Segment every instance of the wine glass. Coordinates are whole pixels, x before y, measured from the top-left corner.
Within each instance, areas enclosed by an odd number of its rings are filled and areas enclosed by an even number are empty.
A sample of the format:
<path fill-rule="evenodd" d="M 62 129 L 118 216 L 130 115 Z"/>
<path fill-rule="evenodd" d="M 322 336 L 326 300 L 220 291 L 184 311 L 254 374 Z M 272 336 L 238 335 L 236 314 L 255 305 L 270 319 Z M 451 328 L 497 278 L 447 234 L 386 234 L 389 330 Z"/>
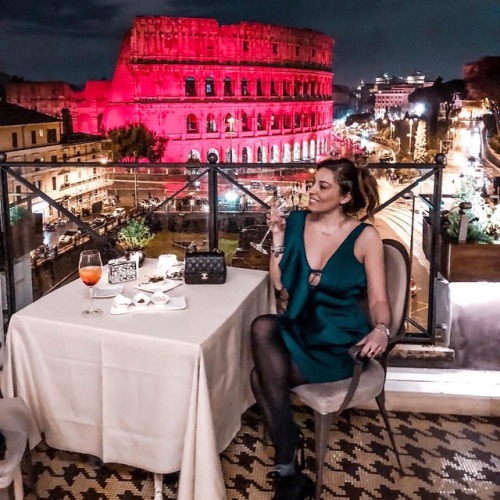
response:
<path fill-rule="evenodd" d="M 271 215 L 278 215 L 285 218 L 289 215 L 290 210 L 285 199 L 280 197 L 276 202 L 274 202 L 271 208 Z M 250 245 L 255 249 L 261 253 L 267 255 L 268 251 L 263 247 L 265 241 L 271 232 L 271 226 L 269 228 L 259 243 L 251 242 Z"/>
<path fill-rule="evenodd" d="M 86 250 L 81 252 L 79 262 L 79 276 L 83 283 L 89 287 L 89 293 L 91 304 L 90 308 L 82 311 L 81 316 L 89 318 L 102 316 L 103 311 L 93 306 L 93 287 L 100 279 L 102 275 L 102 263 L 100 253 L 96 250 Z"/>

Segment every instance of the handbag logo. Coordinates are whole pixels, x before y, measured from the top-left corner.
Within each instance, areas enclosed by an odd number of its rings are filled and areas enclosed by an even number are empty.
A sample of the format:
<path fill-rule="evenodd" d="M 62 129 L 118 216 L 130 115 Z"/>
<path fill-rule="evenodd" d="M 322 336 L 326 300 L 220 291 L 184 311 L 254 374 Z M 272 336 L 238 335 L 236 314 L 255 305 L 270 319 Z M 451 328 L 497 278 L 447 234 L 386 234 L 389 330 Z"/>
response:
<path fill-rule="evenodd" d="M 202 272 L 201 275 L 201 280 L 208 280 L 208 275 L 210 274 L 206 272 Z"/>

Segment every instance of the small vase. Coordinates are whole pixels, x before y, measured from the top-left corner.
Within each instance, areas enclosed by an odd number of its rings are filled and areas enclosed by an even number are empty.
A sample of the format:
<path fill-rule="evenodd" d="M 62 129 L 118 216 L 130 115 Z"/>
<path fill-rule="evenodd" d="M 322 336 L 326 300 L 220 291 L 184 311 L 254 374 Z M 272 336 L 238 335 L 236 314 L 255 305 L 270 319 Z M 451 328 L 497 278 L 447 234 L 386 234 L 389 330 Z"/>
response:
<path fill-rule="evenodd" d="M 127 251 L 126 256 L 128 260 L 134 259 L 133 258 L 137 255 L 138 257 L 138 263 L 139 269 L 143 265 L 145 258 L 145 254 L 143 249 L 131 249 Z"/>

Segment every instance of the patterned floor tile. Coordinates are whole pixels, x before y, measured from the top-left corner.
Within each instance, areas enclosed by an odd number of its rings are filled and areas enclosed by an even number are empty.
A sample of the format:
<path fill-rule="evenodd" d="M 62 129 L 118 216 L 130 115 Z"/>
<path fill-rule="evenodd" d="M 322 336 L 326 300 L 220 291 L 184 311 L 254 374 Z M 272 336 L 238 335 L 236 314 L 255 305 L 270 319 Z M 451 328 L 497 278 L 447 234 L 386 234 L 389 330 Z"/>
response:
<path fill-rule="evenodd" d="M 333 425 L 329 436 L 323 494 L 324 499 L 436 500 L 441 499 L 478 500 L 500 500 L 500 431 L 498 419 L 442 415 L 391 413 L 391 419 L 405 472 L 401 477 L 380 415 L 374 411 L 349 411 Z M 97 459 L 83 455 L 55 450 L 41 443 L 32 453 L 32 472 L 36 482 L 36 495 L 26 485 L 27 499 L 72 500 L 136 500 L 153 498 L 153 474 L 128 467 L 112 464 L 102 465 Z M 259 414 L 254 406 L 244 414 L 241 431 L 221 456 L 229 500 L 266 500 L 272 498 L 272 486 L 265 476 L 273 462 L 273 448 L 263 442 L 263 430 Z M 314 464 L 313 417 L 307 408 L 300 406 L 295 408 L 297 419 L 305 436 L 306 446 L 306 470 L 313 478 Z M 171 474 L 164 478 L 164 495 L 166 500 L 176 498 L 178 474 Z"/>

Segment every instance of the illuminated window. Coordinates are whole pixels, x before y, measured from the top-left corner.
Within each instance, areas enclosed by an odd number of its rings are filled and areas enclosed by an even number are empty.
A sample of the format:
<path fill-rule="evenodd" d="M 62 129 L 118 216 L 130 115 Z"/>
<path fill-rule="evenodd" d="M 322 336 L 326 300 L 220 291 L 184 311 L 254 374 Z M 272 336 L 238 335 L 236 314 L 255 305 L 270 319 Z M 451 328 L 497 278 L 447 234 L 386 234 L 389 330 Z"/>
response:
<path fill-rule="evenodd" d="M 193 149 L 189 151 L 187 161 L 191 163 L 196 163 L 200 162 L 200 153 L 196 150 Z"/>
<path fill-rule="evenodd" d="M 247 96 L 249 95 L 248 86 L 247 80 L 244 77 L 241 82 L 241 95 L 243 96 Z"/>
<path fill-rule="evenodd" d="M 279 118 L 273 114 L 271 114 L 271 129 L 275 130 L 279 129 Z"/>
<path fill-rule="evenodd" d="M 186 123 L 187 129 L 187 133 L 197 133 L 198 131 L 198 122 L 196 117 L 194 114 L 190 114 L 187 118 Z"/>
<path fill-rule="evenodd" d="M 208 114 L 207 118 L 206 119 L 206 132 L 208 133 L 212 133 L 216 132 L 216 125 L 215 116 L 212 114 Z"/>
<path fill-rule="evenodd" d="M 275 163 L 279 162 L 279 149 L 277 145 L 273 145 L 271 149 L 271 163 Z"/>
<path fill-rule="evenodd" d="M 214 79 L 211 77 L 209 77 L 205 79 L 205 95 L 208 97 L 215 96 L 215 90 Z"/>
<path fill-rule="evenodd" d="M 263 122 L 262 115 L 259 113 L 257 117 L 257 130 L 262 130 L 263 128 Z"/>
<path fill-rule="evenodd" d="M 243 132 L 247 132 L 250 130 L 248 121 L 248 117 L 246 113 L 243 113 L 241 118 L 242 130 Z"/>
<path fill-rule="evenodd" d="M 196 90 L 196 81 L 194 77 L 187 77 L 185 81 L 185 95 L 189 97 L 194 97 L 197 95 Z"/>
<path fill-rule="evenodd" d="M 244 147 L 242 151 L 242 163 L 248 163 L 249 161 L 249 155 L 247 147 Z"/>
<path fill-rule="evenodd" d="M 293 161 L 295 162 L 300 160 L 300 150 L 301 152 L 300 144 L 298 143 L 294 143 L 293 156 Z"/>
<path fill-rule="evenodd" d="M 225 131 L 226 133 L 235 131 L 235 121 L 231 114 L 229 113 L 227 114 L 226 115 L 224 121 L 225 127 Z"/>
<path fill-rule="evenodd" d="M 228 77 L 227 76 L 224 80 L 224 96 L 232 96 L 232 92 L 231 79 Z"/>

